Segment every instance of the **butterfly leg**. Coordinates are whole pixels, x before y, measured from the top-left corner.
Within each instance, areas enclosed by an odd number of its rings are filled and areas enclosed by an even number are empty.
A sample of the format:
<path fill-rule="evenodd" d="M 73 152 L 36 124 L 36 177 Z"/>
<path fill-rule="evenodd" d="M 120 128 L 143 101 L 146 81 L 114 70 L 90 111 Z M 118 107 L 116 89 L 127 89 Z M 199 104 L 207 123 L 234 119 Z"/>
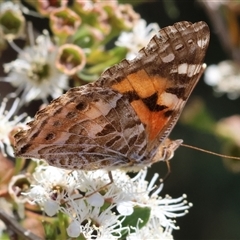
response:
<path fill-rule="evenodd" d="M 112 173 L 111 171 L 108 171 L 108 176 L 110 181 L 106 184 L 99 188 L 93 192 L 84 196 L 86 198 L 91 196 L 97 192 L 99 192 L 104 189 L 110 185 L 114 182 L 113 178 Z"/>
<path fill-rule="evenodd" d="M 167 168 L 167 172 L 164 177 L 160 179 L 160 184 L 166 180 L 170 175 L 171 171 L 170 160 L 174 155 L 175 150 L 182 144 L 183 140 L 180 139 L 176 140 L 170 140 L 168 137 L 160 146 L 158 150 L 158 152 L 154 158 L 154 162 L 161 161 L 162 161 L 166 162 Z M 158 185 L 154 188 L 156 189 L 160 186 Z"/>
<path fill-rule="evenodd" d="M 108 176 L 110 181 L 106 184 L 94 191 L 81 197 L 78 197 L 73 200 L 77 200 L 90 197 L 91 196 L 98 192 L 99 192 L 104 189 L 110 185 L 114 182 L 113 178 L 112 173 L 111 171 L 108 171 Z M 64 202 L 65 203 L 68 201 Z"/>
<path fill-rule="evenodd" d="M 167 173 L 165 175 L 161 180 L 162 181 L 166 181 L 166 179 L 170 176 L 171 172 L 171 170 L 170 161 L 168 160 L 164 161 L 166 162 L 167 168 Z"/>

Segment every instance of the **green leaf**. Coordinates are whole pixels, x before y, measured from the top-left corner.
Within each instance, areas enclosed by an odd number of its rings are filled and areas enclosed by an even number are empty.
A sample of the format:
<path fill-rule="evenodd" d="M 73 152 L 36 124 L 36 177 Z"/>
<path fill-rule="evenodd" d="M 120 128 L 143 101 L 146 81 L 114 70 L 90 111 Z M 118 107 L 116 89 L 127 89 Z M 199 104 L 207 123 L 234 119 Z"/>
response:
<path fill-rule="evenodd" d="M 58 239 L 68 239 L 68 237 L 66 231 L 67 226 L 68 228 L 69 223 L 69 219 L 64 213 L 60 212 L 59 212 L 55 218 L 51 218 L 52 220 L 51 222 L 47 221 L 43 222 L 43 224 L 45 231 L 46 238 L 47 240 Z"/>
<path fill-rule="evenodd" d="M 79 78 L 87 83 L 89 82 L 93 82 L 97 80 L 99 77 L 99 75 L 97 74 L 91 74 L 93 75 L 86 73 L 84 72 L 86 71 L 81 71 L 77 73 L 77 75 Z M 75 85 L 78 86 L 80 85 Z"/>

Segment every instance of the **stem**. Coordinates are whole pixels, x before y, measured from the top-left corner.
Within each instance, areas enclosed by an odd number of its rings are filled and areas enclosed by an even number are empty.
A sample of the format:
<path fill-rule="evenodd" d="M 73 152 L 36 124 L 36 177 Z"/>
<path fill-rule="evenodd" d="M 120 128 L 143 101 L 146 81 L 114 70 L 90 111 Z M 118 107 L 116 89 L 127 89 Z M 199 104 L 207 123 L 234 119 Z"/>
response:
<path fill-rule="evenodd" d="M 43 240 L 43 239 L 34 234 L 28 230 L 27 230 L 20 225 L 15 219 L 7 215 L 4 211 L 0 209 L 0 219 L 4 222 L 8 229 L 9 229 L 26 240 Z"/>

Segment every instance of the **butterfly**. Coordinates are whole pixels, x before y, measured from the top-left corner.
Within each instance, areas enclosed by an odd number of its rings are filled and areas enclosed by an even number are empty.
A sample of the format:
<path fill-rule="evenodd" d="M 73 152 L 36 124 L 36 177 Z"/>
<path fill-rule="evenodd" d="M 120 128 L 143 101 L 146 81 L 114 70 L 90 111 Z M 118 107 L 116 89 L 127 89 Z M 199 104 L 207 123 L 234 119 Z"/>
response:
<path fill-rule="evenodd" d="M 210 33 L 207 24 L 203 22 L 192 23 L 183 21 L 161 29 L 158 34 L 153 37 L 146 47 L 141 49 L 134 60 L 124 60 L 106 70 L 96 82 L 70 89 L 66 93 L 54 100 L 45 108 L 37 112 L 34 120 L 28 123 L 29 129 L 18 132 L 15 136 L 15 155 L 20 157 L 45 159 L 51 165 L 67 169 L 91 170 L 104 169 L 108 171 L 119 168 L 134 171 L 150 165 L 157 161 L 170 159 L 177 147 L 181 144 L 182 140 L 170 141 L 168 136 L 176 123 L 186 102 L 204 70 L 203 62 L 210 38 Z"/>

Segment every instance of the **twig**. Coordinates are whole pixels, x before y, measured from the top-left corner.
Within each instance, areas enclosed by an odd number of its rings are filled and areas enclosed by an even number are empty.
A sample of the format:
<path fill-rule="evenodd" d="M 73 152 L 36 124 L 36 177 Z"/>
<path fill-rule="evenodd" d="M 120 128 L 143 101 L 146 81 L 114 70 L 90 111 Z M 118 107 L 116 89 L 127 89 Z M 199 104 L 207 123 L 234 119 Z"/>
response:
<path fill-rule="evenodd" d="M 7 228 L 8 228 L 12 231 L 18 235 L 22 237 L 26 240 L 44 240 L 31 232 L 32 231 L 27 230 L 20 225 L 14 218 L 7 215 L 4 211 L 0 209 L 0 219 L 6 224 Z"/>

